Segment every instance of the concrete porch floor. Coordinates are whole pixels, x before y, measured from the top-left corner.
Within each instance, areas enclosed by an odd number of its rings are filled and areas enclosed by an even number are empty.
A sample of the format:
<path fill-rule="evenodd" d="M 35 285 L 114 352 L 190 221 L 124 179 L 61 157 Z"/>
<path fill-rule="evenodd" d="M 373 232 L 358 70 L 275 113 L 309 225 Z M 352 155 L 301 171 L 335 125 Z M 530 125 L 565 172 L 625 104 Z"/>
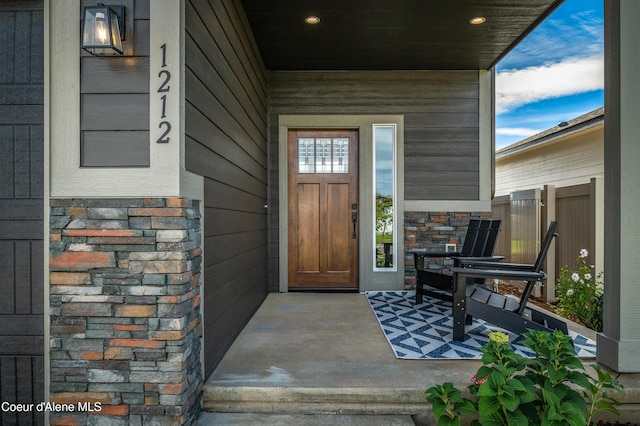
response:
<path fill-rule="evenodd" d="M 390 348 L 366 299 L 363 294 L 278 293 L 269 295 L 234 343 L 205 385 L 203 409 L 207 412 L 230 413 L 262 413 L 284 415 L 411 415 L 417 424 L 436 424 L 423 392 L 431 385 L 451 381 L 459 388 L 466 388 L 481 362 L 472 360 L 398 360 Z M 622 416 L 610 420 L 637 422 L 640 418 L 640 374 L 624 374 L 619 377 L 626 389 L 621 410 Z M 595 333 L 577 326 L 576 331 L 594 339 Z M 586 366 L 596 360 L 583 360 Z"/>

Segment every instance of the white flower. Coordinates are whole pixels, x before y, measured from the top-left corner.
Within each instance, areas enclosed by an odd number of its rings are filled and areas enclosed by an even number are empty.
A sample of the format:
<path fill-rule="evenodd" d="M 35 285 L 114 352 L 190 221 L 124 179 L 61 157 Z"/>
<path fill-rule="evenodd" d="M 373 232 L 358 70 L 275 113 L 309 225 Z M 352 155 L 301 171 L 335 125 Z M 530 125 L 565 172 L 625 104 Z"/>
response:
<path fill-rule="evenodd" d="M 579 256 L 583 258 L 587 257 L 588 255 L 588 251 L 585 249 L 581 249 L 580 252 Z"/>
<path fill-rule="evenodd" d="M 591 280 L 592 276 L 590 273 L 588 273 L 584 275 L 584 279 L 587 280 Z"/>
<path fill-rule="evenodd" d="M 568 296 L 572 296 L 574 292 L 574 290 L 573 289 L 569 289 L 568 291 L 567 289 L 566 295 Z"/>
<path fill-rule="evenodd" d="M 572 276 L 573 281 L 576 282 L 580 279 L 580 277 L 578 273 L 573 273 Z"/>

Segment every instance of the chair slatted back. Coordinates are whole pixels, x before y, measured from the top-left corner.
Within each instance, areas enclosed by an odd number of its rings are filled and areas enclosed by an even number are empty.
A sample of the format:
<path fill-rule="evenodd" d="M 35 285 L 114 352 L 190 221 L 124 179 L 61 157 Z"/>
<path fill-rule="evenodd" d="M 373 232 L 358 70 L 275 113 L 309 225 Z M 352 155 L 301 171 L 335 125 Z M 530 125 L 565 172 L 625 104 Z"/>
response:
<path fill-rule="evenodd" d="M 488 236 L 481 256 L 488 257 L 492 256 L 497 242 L 497 238 L 499 233 L 501 224 L 501 220 L 492 220 L 491 223 Z"/>
<path fill-rule="evenodd" d="M 481 220 L 477 219 L 471 219 L 468 227 L 463 246 L 460 252 L 460 256 L 468 257 L 473 255 L 473 251 L 476 245 L 477 238 L 481 223 Z"/>

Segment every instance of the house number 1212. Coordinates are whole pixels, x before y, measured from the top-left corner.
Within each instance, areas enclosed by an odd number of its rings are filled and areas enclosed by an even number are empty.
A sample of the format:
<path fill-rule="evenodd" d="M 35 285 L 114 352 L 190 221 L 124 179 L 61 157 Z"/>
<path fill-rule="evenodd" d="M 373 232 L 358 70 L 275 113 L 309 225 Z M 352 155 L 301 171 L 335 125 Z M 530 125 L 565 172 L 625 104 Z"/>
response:
<path fill-rule="evenodd" d="M 166 119 L 167 95 L 170 91 L 170 87 L 169 83 L 171 79 L 171 73 L 167 70 L 162 70 L 157 74 L 161 82 L 160 86 L 157 90 L 157 92 L 163 95 L 160 97 L 161 103 L 161 118 L 163 121 L 159 122 L 159 127 L 162 131 L 162 133 L 156 142 L 159 143 L 169 143 L 170 139 L 169 134 L 171 130 L 171 123 Z M 162 53 L 162 66 L 163 68 L 167 66 L 166 59 L 166 44 L 161 45 Z"/>

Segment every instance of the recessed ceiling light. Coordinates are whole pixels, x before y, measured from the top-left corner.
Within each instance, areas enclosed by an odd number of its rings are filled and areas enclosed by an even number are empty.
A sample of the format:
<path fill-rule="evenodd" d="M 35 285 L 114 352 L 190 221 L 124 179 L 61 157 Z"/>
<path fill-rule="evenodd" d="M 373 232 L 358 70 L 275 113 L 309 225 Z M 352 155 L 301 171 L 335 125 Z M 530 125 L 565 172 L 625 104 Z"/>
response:
<path fill-rule="evenodd" d="M 316 16 L 308 16 L 304 19 L 307 24 L 311 24 L 312 25 L 317 24 L 320 22 L 320 18 Z"/>
<path fill-rule="evenodd" d="M 486 18 L 481 16 L 479 16 L 471 19 L 469 22 L 474 25 L 478 25 L 482 24 L 486 22 Z"/>

